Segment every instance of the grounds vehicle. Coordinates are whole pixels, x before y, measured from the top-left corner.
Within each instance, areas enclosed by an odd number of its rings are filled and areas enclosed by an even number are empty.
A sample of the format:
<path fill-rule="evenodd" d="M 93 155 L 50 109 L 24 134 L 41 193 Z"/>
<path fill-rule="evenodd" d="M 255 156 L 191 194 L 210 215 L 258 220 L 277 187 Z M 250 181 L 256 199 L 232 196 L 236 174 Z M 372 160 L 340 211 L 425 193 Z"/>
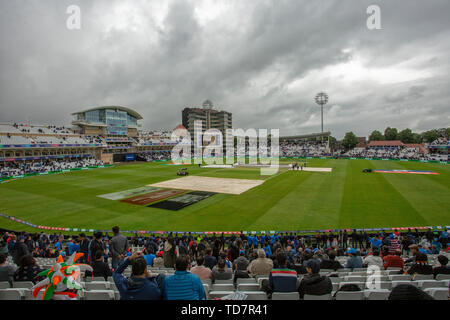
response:
<path fill-rule="evenodd" d="M 186 169 L 188 168 L 183 168 L 179 170 L 178 169 L 177 176 L 188 176 L 189 174 L 188 170 Z"/>

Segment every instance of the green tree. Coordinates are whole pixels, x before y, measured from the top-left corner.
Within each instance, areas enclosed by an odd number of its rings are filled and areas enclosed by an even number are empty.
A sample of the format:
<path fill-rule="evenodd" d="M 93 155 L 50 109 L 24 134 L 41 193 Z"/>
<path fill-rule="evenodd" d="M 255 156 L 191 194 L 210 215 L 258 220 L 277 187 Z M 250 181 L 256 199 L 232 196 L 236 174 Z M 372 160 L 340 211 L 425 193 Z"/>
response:
<path fill-rule="evenodd" d="M 413 143 L 414 141 L 413 134 L 411 129 L 407 128 L 398 133 L 398 139 L 402 141 L 404 143 Z"/>
<path fill-rule="evenodd" d="M 383 135 L 380 131 L 376 130 L 375 130 L 370 134 L 369 139 L 369 141 L 380 141 L 384 140 L 384 136 Z"/>
<path fill-rule="evenodd" d="M 450 128 L 447 128 L 445 131 L 446 137 L 449 138 L 450 138 Z"/>
<path fill-rule="evenodd" d="M 355 147 L 358 143 L 359 142 L 356 136 L 353 132 L 347 132 L 344 137 L 342 144 L 346 149 L 351 149 Z"/>
<path fill-rule="evenodd" d="M 440 135 L 437 130 L 430 130 L 423 133 L 423 138 L 426 142 L 430 143 L 434 141 L 440 137 Z"/>
<path fill-rule="evenodd" d="M 398 132 L 396 128 L 393 128 L 387 127 L 384 132 L 384 134 L 385 140 L 389 140 L 387 141 L 394 140 L 398 140 Z"/>
<path fill-rule="evenodd" d="M 329 140 L 330 148 L 334 148 L 335 144 L 336 146 L 337 139 L 335 137 L 331 136 L 329 136 Z"/>
<path fill-rule="evenodd" d="M 423 142 L 423 138 L 421 134 L 415 133 L 413 133 L 413 143 L 417 143 L 418 144 Z"/>

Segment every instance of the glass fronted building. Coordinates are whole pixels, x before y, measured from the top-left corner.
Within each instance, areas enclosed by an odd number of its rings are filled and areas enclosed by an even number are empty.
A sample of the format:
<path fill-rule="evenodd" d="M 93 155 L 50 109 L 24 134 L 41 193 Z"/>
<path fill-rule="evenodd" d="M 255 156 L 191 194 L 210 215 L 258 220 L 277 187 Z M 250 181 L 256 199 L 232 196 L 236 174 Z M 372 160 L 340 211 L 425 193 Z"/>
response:
<path fill-rule="evenodd" d="M 107 106 L 105 107 L 99 107 L 86 110 L 79 112 L 73 113 L 74 119 L 71 123 L 78 127 L 81 133 L 85 134 L 109 136 L 115 137 L 136 136 L 139 125 L 137 121 L 143 118 L 136 112 L 128 108 L 119 106 Z"/>

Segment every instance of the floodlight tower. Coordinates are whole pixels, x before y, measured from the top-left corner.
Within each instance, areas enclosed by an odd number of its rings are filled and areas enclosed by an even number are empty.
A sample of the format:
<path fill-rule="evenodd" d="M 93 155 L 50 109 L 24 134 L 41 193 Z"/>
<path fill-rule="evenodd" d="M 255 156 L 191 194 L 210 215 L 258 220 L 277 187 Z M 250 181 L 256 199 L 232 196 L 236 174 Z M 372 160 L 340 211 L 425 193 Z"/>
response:
<path fill-rule="evenodd" d="M 324 92 L 319 92 L 315 97 L 315 102 L 319 105 L 321 106 L 321 132 L 323 135 L 323 107 L 328 101 L 328 95 Z M 323 141 L 323 137 L 322 135 L 322 139 Z"/>

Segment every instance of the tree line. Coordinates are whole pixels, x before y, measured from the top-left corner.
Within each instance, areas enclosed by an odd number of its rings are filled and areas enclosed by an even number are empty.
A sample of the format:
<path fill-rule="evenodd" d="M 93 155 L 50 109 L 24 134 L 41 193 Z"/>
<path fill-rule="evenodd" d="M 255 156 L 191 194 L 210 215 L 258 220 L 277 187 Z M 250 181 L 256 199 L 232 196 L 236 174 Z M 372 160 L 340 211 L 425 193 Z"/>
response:
<path fill-rule="evenodd" d="M 436 140 L 441 137 L 450 137 L 450 128 L 435 129 L 427 131 L 420 133 L 414 133 L 411 129 L 407 128 L 399 132 L 396 128 L 387 127 L 384 131 L 384 134 L 377 130 L 372 131 L 372 132 L 369 136 L 369 141 L 386 141 L 399 140 L 405 143 L 411 144 L 412 143 L 430 143 Z M 352 132 L 347 132 L 344 137 L 341 143 L 343 147 L 347 149 L 351 149 L 355 147 L 359 142 L 357 136 Z"/>

